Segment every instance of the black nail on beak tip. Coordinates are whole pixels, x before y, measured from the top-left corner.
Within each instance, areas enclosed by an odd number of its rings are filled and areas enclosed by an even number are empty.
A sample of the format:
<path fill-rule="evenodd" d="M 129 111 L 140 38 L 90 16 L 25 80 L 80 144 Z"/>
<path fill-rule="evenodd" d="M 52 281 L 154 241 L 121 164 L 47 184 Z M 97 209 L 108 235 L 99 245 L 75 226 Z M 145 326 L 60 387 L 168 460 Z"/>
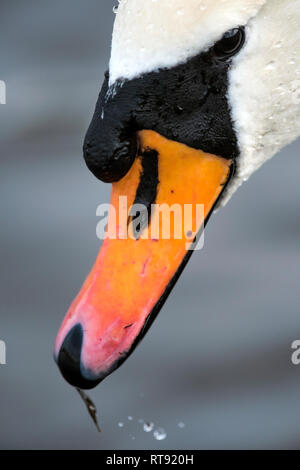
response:
<path fill-rule="evenodd" d="M 81 353 L 83 341 L 83 329 L 81 325 L 77 324 L 68 333 L 60 349 L 57 361 L 58 366 L 64 378 L 71 385 L 83 389 L 91 389 L 95 387 L 100 383 L 101 379 L 90 380 L 85 377 L 84 376 L 81 370 Z"/>

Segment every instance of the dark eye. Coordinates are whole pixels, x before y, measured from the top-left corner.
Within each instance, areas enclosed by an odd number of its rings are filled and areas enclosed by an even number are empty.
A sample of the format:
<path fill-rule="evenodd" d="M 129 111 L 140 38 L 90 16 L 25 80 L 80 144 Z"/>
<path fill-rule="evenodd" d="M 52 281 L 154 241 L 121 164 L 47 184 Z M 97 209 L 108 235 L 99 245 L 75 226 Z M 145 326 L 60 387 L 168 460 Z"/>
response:
<path fill-rule="evenodd" d="M 214 47 L 214 51 L 215 55 L 218 59 L 225 60 L 231 57 L 239 52 L 243 46 L 245 41 L 245 33 L 244 28 L 240 27 L 241 28 L 235 28 L 225 33 L 221 40 L 216 43 Z"/>

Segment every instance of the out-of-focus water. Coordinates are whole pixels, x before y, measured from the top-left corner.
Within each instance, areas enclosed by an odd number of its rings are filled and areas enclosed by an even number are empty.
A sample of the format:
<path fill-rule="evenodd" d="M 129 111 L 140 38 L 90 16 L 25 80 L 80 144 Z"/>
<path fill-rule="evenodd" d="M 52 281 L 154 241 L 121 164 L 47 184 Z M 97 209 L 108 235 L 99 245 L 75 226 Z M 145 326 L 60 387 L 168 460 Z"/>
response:
<path fill-rule="evenodd" d="M 1 399 L 0 404 L 0 448 L 160 449 L 169 448 L 300 448 L 300 368 L 291 364 L 291 342 L 300 338 L 299 284 L 300 268 L 300 199 L 299 180 L 300 168 L 299 141 L 286 149 L 242 187 L 226 208 L 214 216 L 207 227 L 204 250 L 196 253 L 148 335 L 130 359 L 91 394 L 99 409 L 102 434 L 98 435 L 77 393 L 63 381 L 52 359 L 53 343 L 62 318 L 94 261 L 99 245 L 95 232 L 97 204 L 109 200 L 109 187 L 97 181 L 88 171 L 83 163 L 81 147 L 108 61 L 113 14 L 111 0 L 54 0 L 50 2 L 1 0 L 0 37 L 0 79 L 7 83 L 7 105 L 0 105 L 1 171 L 1 266 L 0 295 L 1 300 L 0 337 L 7 345 L 7 366 L 0 366 Z M 161 427 L 167 437 L 158 441 L 152 434 Z M 154 424 L 149 433 L 144 430 L 145 423 Z"/>

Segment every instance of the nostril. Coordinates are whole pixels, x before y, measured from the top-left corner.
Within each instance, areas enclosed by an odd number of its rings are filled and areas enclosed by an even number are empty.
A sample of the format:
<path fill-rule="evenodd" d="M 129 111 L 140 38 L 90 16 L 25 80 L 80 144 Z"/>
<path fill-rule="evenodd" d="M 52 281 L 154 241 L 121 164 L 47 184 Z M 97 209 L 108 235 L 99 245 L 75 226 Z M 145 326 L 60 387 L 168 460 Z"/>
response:
<path fill-rule="evenodd" d="M 118 161 L 121 158 L 126 158 L 129 152 L 129 146 L 127 145 L 123 145 L 123 146 L 115 151 L 114 154 L 113 159 L 114 157 L 114 161 Z"/>
<path fill-rule="evenodd" d="M 97 379 L 91 381 L 83 376 L 81 369 L 81 354 L 83 342 L 83 329 L 81 324 L 76 324 L 69 332 L 65 338 L 59 352 L 57 363 L 60 370 L 65 380 L 73 386 L 84 389 L 90 389 L 95 387 L 101 381 Z"/>

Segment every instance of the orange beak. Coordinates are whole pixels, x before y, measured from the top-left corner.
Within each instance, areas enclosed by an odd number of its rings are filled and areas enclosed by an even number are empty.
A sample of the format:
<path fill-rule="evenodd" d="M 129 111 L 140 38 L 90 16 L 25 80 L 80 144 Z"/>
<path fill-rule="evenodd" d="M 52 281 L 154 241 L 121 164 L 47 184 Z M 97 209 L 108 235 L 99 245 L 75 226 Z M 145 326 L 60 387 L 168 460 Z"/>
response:
<path fill-rule="evenodd" d="M 55 350 L 55 356 L 62 373 L 69 383 L 80 388 L 92 388 L 124 361 L 142 338 L 160 310 L 191 255 L 196 237 L 202 230 L 211 213 L 232 175 L 233 162 L 166 139 L 155 132 L 146 130 L 139 133 L 139 156 L 125 177 L 113 185 L 106 238 L 93 268 L 69 310 L 58 334 Z M 140 208 L 137 218 L 127 213 L 124 207 L 130 208 L 135 203 L 143 204 L 147 213 Z"/>

